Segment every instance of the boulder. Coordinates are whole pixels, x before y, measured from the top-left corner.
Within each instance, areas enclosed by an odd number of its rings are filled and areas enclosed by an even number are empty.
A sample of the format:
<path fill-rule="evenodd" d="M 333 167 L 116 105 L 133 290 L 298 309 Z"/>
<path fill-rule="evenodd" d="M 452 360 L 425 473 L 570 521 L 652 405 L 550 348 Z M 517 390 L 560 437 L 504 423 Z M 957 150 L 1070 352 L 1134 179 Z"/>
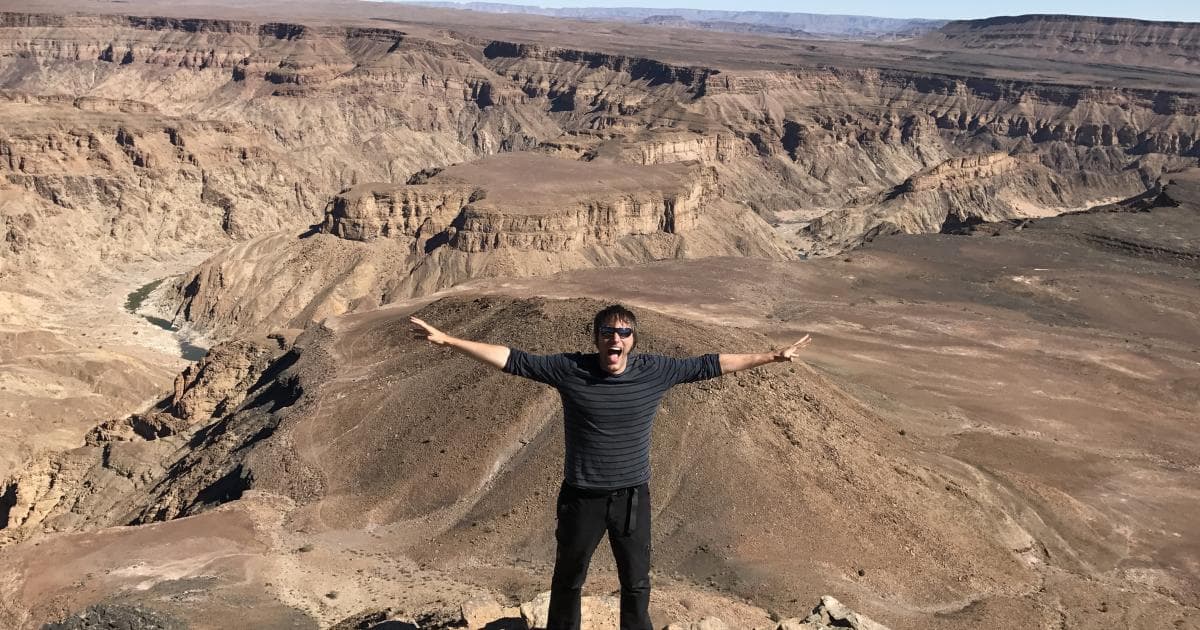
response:
<path fill-rule="evenodd" d="M 491 595 L 485 595 L 464 602 L 461 607 L 463 621 L 469 630 L 480 630 L 489 624 L 505 616 L 503 607 Z"/>
<path fill-rule="evenodd" d="M 619 601 L 616 597 L 608 596 L 597 596 L 595 597 L 583 597 L 581 614 L 582 626 L 591 630 L 619 630 Z M 521 616 L 531 630 L 545 629 L 547 627 L 550 592 L 539 593 L 532 601 L 521 604 L 520 611 Z"/>
<path fill-rule="evenodd" d="M 778 625 L 776 630 L 831 630 L 835 628 L 851 628 L 855 630 L 889 630 L 887 627 L 847 607 L 834 597 L 826 595 L 821 597 L 821 601 L 803 621 L 796 619 L 785 620 Z"/>

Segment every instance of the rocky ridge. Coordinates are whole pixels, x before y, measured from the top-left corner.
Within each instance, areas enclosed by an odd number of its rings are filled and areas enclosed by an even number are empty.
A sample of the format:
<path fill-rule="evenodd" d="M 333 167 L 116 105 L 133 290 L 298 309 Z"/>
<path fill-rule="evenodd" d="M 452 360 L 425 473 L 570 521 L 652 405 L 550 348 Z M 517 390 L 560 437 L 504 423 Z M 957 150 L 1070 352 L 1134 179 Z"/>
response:
<path fill-rule="evenodd" d="M 1111 176 L 1078 174 L 1064 176 L 1033 156 L 996 153 L 951 159 L 914 175 L 869 204 L 837 210 L 814 220 L 800 232 L 811 238 L 814 252 L 837 252 L 828 246 L 837 242 L 842 247 L 859 244 L 882 233 L 926 233 L 943 231 L 958 225 L 1042 217 L 1075 212 L 1121 200 L 1125 191 L 1157 186 L 1156 182 L 1169 163 L 1152 156 L 1137 162 L 1133 166 Z M 1100 189 L 1118 193 L 1106 198 L 1094 197 Z M 1111 157 L 1093 154 L 1089 159 L 1111 161 Z M 1067 153 L 1066 160 L 1076 159 Z"/>
<path fill-rule="evenodd" d="M 176 438 L 112 441 L 101 432 L 98 445 L 70 453 L 77 475 L 51 474 L 49 485 L 29 477 L 10 486 L 22 505 L 48 506 L 31 519 L 19 508 L 6 534 L 17 538 L 44 529 L 67 531 L 128 522 L 147 523 L 202 513 L 252 491 L 289 496 L 300 509 L 291 518 L 303 523 L 318 512 L 346 514 L 350 528 L 363 516 L 383 522 L 424 522 L 443 551 L 422 544 L 408 551 L 434 557 L 465 548 L 546 558 L 549 551 L 535 524 L 541 517 L 510 521 L 511 510 L 538 516 L 548 508 L 542 498 L 555 482 L 561 429 L 550 418 L 546 400 L 527 383 L 511 383 L 512 400 L 463 400 L 459 421 L 448 423 L 420 410 L 464 383 L 506 377 L 455 361 L 407 356 L 409 341 L 398 341 L 393 331 L 403 317 L 367 317 L 348 329 L 312 328 L 266 370 L 235 408 L 197 423 Z M 807 500 L 823 506 L 820 518 L 838 519 L 841 502 L 887 513 L 910 534 L 908 551 L 886 552 L 912 571 L 965 561 L 988 568 L 999 581 L 1016 580 L 1024 571 L 996 541 L 975 539 L 969 553 L 947 553 L 944 540 L 969 540 L 950 531 L 966 525 L 946 511 L 970 496 L 958 495 L 938 505 L 914 500 L 936 485 L 963 483 L 926 467 L 917 454 L 892 453 L 904 475 L 875 460 L 871 445 L 887 433 L 881 423 L 814 375 L 800 371 L 785 377 L 785 389 L 807 392 L 789 403 L 787 414 L 758 413 L 759 401 L 778 384 L 753 374 L 668 396 L 662 415 L 660 445 L 679 444 L 684 452 L 668 447 L 656 450 L 656 492 L 666 509 L 658 518 L 664 537 L 655 543 L 662 570 L 687 567 L 696 552 L 689 540 L 740 546 L 736 513 L 767 502 L 784 506 L 798 498 L 767 490 L 782 485 L 766 480 L 756 485 L 772 497 L 738 498 L 735 489 L 686 463 L 716 454 L 748 462 L 763 457 L 781 458 L 779 471 L 760 470 L 756 475 L 800 475 L 808 480 Z M 484 329 L 536 351 L 548 339 L 512 326 L 522 321 L 574 321 L 594 303 L 513 302 L 486 299 L 438 301 L 422 314 L 477 339 Z M 690 408 L 719 402 L 731 417 L 721 434 L 773 436 L 756 447 L 747 442 L 733 450 L 689 433 Z M 388 448 L 375 452 L 337 449 L 335 438 L 343 421 L 360 426 L 355 432 L 384 433 L 363 443 L 404 445 L 424 434 L 447 453 L 414 451 L 400 458 Z M 780 581 L 749 582 L 750 576 L 732 578 L 739 589 L 781 593 L 793 588 L 808 564 L 803 561 L 791 570 L 775 566 Z M 426 391 L 402 412 L 363 416 L 354 410 L 394 396 L 408 397 L 409 386 Z M 690 324 L 649 317 L 645 330 L 649 351 L 660 327 L 672 328 L 674 340 L 712 335 Z M 799 540 L 788 532 L 801 525 L 781 516 L 757 512 L 752 526 L 773 528 L 778 542 Z M 843 472 L 841 477 L 797 466 L 792 458 L 819 444 L 830 457 L 823 465 Z M 876 576 L 921 598 L 962 588 L 948 582 L 903 583 L 886 575 Z M 485 430 L 476 419 L 492 416 L 497 405 L 513 408 L 512 421 Z M 356 370 L 360 360 L 386 369 L 391 384 L 386 387 Z M 149 455 L 140 469 L 112 455 L 137 448 Z M 347 335 L 366 335 L 377 350 L 360 357 Z M 769 558 L 783 550 L 741 550 L 774 567 Z M 710 501 L 724 501 L 731 509 L 701 517 Z M 371 503 L 370 515 L 351 516 L 360 501 Z M 57 496 L 27 501 L 48 485 Z M 335 411 L 319 401 L 331 396 L 343 401 Z M 477 437 L 456 443 L 443 432 Z M 722 569 L 741 576 L 740 564 Z M 227 368 L 240 374 L 237 360 Z"/>
<path fill-rule="evenodd" d="M 1186 252 L 1195 176 L 1178 172 L 1147 202 L 1175 207 L 1124 214 L 1096 212 L 1024 223 L 987 239 L 941 236 L 883 238 L 843 259 L 797 265 L 736 259 L 671 262 L 623 270 L 619 283 L 628 296 L 658 277 L 657 308 L 713 315 L 712 304 L 726 304 L 716 325 L 664 318 L 643 306 L 647 350 L 683 354 L 721 342 L 756 349 L 768 341 L 734 326 L 759 308 L 777 329 L 795 317 L 818 329 L 830 351 L 814 358 L 826 374 L 845 374 L 856 365 L 884 365 L 840 383 L 843 388 L 899 377 L 901 386 L 885 390 L 889 415 L 862 421 L 841 394 L 802 374 L 737 375 L 667 400 L 657 444 L 671 449 L 655 464 L 663 572 L 655 577 L 659 593 L 670 592 L 681 576 L 734 597 L 715 607 L 687 594 L 655 618 L 699 620 L 716 615 L 740 627 L 765 627 L 765 611 L 739 616 L 740 596 L 804 620 L 790 600 L 800 593 L 832 592 L 894 627 L 939 628 L 1067 624 L 1096 629 L 1120 617 L 1132 627 L 1187 626 L 1195 619 L 1187 573 L 1159 571 L 1158 553 L 1188 554 L 1187 540 L 1171 537 L 1194 520 L 1176 498 L 1194 492 L 1189 410 L 1195 403 L 1195 374 L 1184 369 L 1194 348 L 1194 264 L 1169 252 Z M 81 611 L 103 593 L 140 593 L 133 585 L 154 583 L 154 594 L 188 593 L 181 615 L 220 604 L 222 570 L 236 583 L 260 589 L 246 565 L 201 564 L 206 587 L 198 592 L 195 573 L 180 579 L 175 545 L 160 562 L 129 553 L 182 529 L 196 535 L 243 518 L 283 520 L 267 574 L 270 584 L 298 584 L 285 567 L 323 568 L 304 609 L 320 628 L 370 606 L 368 595 L 382 588 L 394 602 L 429 573 L 396 584 L 374 564 L 378 550 L 417 550 L 413 563 L 477 576 L 502 593 L 525 565 L 544 589 L 546 537 L 522 529 L 544 520 L 557 476 L 553 400 L 452 356 L 405 355 L 404 319 L 411 305 L 353 315 L 310 330 L 229 416 L 186 430 L 202 453 L 154 466 L 170 472 L 133 490 L 91 474 L 62 484 L 83 489 L 107 486 L 152 507 L 146 527 L 107 529 L 50 518 L 82 533 L 38 533 L 5 549 L 6 561 L 47 584 L 59 563 L 70 567 L 57 590 L 19 592 L 3 582 L 0 615 L 28 611 L 31 619 L 50 619 L 41 606 L 51 594 Z M 460 334 L 546 351 L 588 336 L 579 326 L 596 304 L 480 297 L 436 301 L 421 312 Z M 611 293 L 613 274 L 601 269 L 554 279 L 504 280 L 494 290 Z M 997 565 L 978 563 L 991 553 L 978 547 L 951 553 L 970 565 L 948 565 L 925 549 L 995 537 Z M 128 538 L 119 558 L 86 564 L 71 544 L 115 545 Z M 1074 405 L 1088 421 L 1080 435 L 1026 420 L 1068 414 Z M 929 576 L 943 575 L 952 588 L 983 592 L 976 605 L 960 608 L 964 593 L 956 589 L 930 604 L 914 587 L 945 593 Z M 1062 392 L 1098 392 L 1069 399 L 1014 396 L 1048 379 Z M 906 411 L 925 386 L 935 388 L 937 417 Z M 397 620 L 433 608 L 427 602 L 467 600 L 439 592 L 397 610 Z M 1150 475 L 1166 485 L 1166 499 L 1123 485 Z M 804 508 L 788 507 L 789 495 L 743 500 L 746 491 L 787 487 Z M 205 540 L 203 545 L 257 558 L 245 543 Z M 902 530 L 911 519 L 940 533 L 932 541 Z M 1001 366 L 996 344 L 1015 343 L 1026 349 Z M 730 423 L 695 429 L 676 423 L 707 415 Z M 902 265 L 894 251 L 915 247 L 920 267 Z M 760 582 L 763 571 L 788 576 L 777 592 Z M 598 565 L 593 584 L 603 593 L 616 585 Z M 954 526 L 925 511 L 948 503 Z M 268 584 L 266 597 L 305 602 Z M 913 573 L 897 576 L 894 571 L 914 552 Z M 480 565 L 478 555 L 503 558 L 503 568 Z M 887 359 L 895 346 L 904 347 L 902 368 Z M 446 427 L 445 401 L 454 400 L 456 420 Z M 955 277 L 967 278 L 967 293 L 939 294 L 957 287 Z M 887 540 L 887 549 L 862 549 L 863 540 Z M 911 313 L 935 309 L 925 329 Z M 776 470 L 788 480 L 747 480 Z M 754 451 L 778 438 L 782 452 Z M 961 395 L 953 388 L 964 373 L 972 375 Z M 1119 326 L 1129 316 L 1139 323 L 1132 334 Z M 511 427 L 495 427 L 497 416 L 514 419 Z M 964 514 L 980 516 L 982 524 L 961 523 Z M 125 470 L 137 459 L 114 457 Z M 1146 525 L 1146 504 L 1158 516 Z M 724 512 L 732 521 L 704 520 Z"/>

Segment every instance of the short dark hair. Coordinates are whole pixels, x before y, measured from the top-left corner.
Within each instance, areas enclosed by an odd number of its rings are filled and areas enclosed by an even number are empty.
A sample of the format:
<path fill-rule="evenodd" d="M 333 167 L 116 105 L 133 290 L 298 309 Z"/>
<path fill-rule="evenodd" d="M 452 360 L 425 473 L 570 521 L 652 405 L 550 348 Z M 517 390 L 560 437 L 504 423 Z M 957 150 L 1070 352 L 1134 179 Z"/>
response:
<path fill-rule="evenodd" d="M 637 341 L 637 334 L 636 327 L 637 319 L 634 313 L 620 304 L 613 304 L 599 311 L 594 317 L 592 329 L 594 340 L 598 343 L 600 337 L 599 332 L 600 328 L 604 323 L 609 321 L 620 320 L 628 323 L 630 327 L 634 329 L 633 337 L 634 341 L 632 347 L 636 347 Z"/>

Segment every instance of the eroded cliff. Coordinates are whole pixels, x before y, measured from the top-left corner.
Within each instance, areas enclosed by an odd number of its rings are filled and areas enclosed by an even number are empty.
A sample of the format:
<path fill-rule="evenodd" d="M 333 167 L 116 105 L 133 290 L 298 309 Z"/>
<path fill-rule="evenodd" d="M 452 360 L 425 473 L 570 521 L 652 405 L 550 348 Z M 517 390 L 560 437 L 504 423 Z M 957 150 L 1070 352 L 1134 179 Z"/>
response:
<path fill-rule="evenodd" d="M 7 14 L 0 26 L 0 58 L 9 95 L 5 117 L 26 118 L 0 141 L 8 188 L 22 203 L 5 205 L 9 270 L 63 266 L 51 235 L 75 238 L 71 260 L 96 260 L 95 250 L 156 255 L 161 248 L 206 248 L 320 220 L 322 208 L 342 189 L 360 182 L 401 182 L 420 170 L 500 151 L 539 146 L 586 160 L 601 156 L 648 164 L 697 159 L 718 170 L 721 199 L 750 206 L 790 236 L 811 219 L 838 209 L 805 234 L 828 242 L 792 239 L 793 246 L 835 252 L 878 225 L 864 219 L 894 212 L 868 203 L 920 172 L 959 156 L 997 152 L 1038 156 L 1059 178 L 1094 181 L 1093 192 L 1068 207 L 1141 193 L 1146 185 L 1122 176 L 1127 167 L 1146 168 L 1143 157 L 1154 153 L 1191 162 L 1200 155 L 1195 90 L 1092 87 L 1049 79 L 1018 80 L 971 70 L 965 75 L 865 66 L 851 49 L 844 64 L 805 65 L 789 70 L 674 63 L 640 56 L 467 36 L 439 38 L 394 29 L 205 19 Z M 963 33 L 990 43 L 1043 30 L 1076 42 L 1086 32 L 1106 46 L 1132 50 L 1138 42 L 1186 42 L 1195 35 L 1187 28 L 1033 16 L 1012 20 L 947 25 L 936 46 L 970 50 Z M 1049 214 L 1068 208 L 1053 190 L 1027 190 L 1028 213 Z M 59 208 L 80 209 L 89 220 L 72 224 L 53 219 Z M 937 221 L 905 216 L 892 223 L 923 230 Z M 896 46 L 900 56 L 935 43 L 929 39 Z M 26 112 L 58 107 L 57 125 Z M 56 159 L 33 159 L 45 150 Z"/>

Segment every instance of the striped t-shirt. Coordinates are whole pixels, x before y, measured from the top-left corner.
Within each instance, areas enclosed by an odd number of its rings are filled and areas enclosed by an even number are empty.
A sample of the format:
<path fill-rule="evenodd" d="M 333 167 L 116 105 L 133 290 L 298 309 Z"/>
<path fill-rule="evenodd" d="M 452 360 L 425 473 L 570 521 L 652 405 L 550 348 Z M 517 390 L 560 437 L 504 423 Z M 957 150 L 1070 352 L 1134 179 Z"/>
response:
<path fill-rule="evenodd" d="M 652 424 L 662 398 L 673 385 L 717 377 L 721 374 L 718 355 L 714 354 L 682 359 L 656 355 L 632 355 L 622 373 L 614 376 L 600 368 L 597 355 L 578 353 L 546 355 L 534 355 L 512 348 L 503 371 L 553 386 L 560 392 L 564 411 L 565 437 L 564 480 L 572 486 L 590 489 L 613 489 L 630 487 L 646 483 L 650 477 L 650 445 Z"/>

